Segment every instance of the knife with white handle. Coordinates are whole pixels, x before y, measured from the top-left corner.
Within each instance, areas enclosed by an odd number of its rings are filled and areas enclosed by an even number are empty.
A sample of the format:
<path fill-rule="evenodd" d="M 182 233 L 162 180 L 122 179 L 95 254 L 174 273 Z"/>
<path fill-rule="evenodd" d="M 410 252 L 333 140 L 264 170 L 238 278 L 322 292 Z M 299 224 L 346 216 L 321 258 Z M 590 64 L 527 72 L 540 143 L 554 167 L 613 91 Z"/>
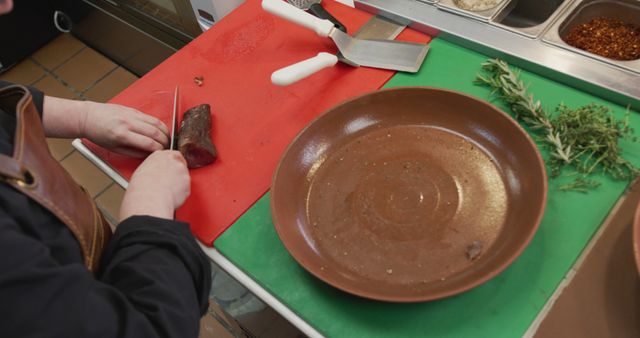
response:
<path fill-rule="evenodd" d="M 355 67 L 359 66 L 358 64 L 351 62 L 343 57 L 341 53 L 334 55 L 322 52 L 315 56 L 275 71 L 271 76 L 271 80 L 273 84 L 281 86 L 288 86 L 317 72 L 323 69 L 334 66 L 338 61 L 343 62 Z M 394 40 L 402 31 L 407 26 L 381 16 L 373 16 L 356 32 L 354 37 L 370 39 L 381 39 Z"/>
<path fill-rule="evenodd" d="M 321 0 L 287 0 L 287 2 L 293 5 L 298 8 L 310 13 L 319 18 L 329 20 L 334 23 L 335 27 L 346 33 L 347 31 L 346 27 L 336 18 L 321 5 Z"/>
<path fill-rule="evenodd" d="M 266 11 L 287 20 L 305 27 L 314 31 L 320 36 L 324 37 L 328 37 L 335 26 L 331 21 L 320 19 L 315 16 L 304 11 L 292 5 L 280 0 L 262 0 L 262 8 Z"/>
<path fill-rule="evenodd" d="M 417 72 L 426 56 L 428 49 L 428 45 L 424 44 L 400 41 L 363 39 L 355 38 L 337 29 L 331 21 L 320 19 L 288 3 L 277 0 L 262 0 L 262 6 L 266 11 L 315 31 L 318 35 L 331 38 L 340 52 L 338 60 L 354 65 L 408 72 Z"/>

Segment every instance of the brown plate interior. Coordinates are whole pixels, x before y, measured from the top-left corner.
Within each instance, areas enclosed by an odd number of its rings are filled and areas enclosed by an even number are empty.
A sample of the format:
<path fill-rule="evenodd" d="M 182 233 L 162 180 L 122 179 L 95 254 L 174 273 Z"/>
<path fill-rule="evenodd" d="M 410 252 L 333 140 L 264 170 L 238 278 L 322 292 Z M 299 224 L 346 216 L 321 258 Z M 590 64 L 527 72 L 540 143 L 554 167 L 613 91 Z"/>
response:
<path fill-rule="evenodd" d="M 308 125 L 291 144 L 283 156 L 276 172 L 271 191 L 272 213 L 277 232 L 288 251 L 307 270 L 325 282 L 350 293 L 373 299 L 405 302 L 431 300 L 452 295 L 474 287 L 496 275 L 515 259 L 530 241 L 542 217 L 546 200 L 547 181 L 544 166 L 536 146 L 525 132 L 510 117 L 487 103 L 457 92 L 423 87 L 386 89 L 362 96 L 335 107 Z"/>

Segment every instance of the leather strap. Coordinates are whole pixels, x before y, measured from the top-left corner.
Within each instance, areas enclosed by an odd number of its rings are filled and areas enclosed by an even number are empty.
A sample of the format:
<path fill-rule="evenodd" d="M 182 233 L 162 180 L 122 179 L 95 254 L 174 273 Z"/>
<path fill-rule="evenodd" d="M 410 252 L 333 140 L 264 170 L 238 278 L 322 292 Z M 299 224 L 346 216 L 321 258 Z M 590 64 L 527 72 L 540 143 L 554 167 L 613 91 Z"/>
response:
<path fill-rule="evenodd" d="M 16 125 L 13 157 L 4 156 L 1 158 L 0 171 L 7 178 L 3 181 L 37 202 L 61 220 L 69 229 L 78 241 L 83 255 L 86 267 L 94 273 L 98 268 L 102 252 L 111 235 L 111 229 L 96 206 L 92 199 L 83 188 L 79 186 L 60 164 L 55 160 L 49 151 L 41 121 L 28 90 L 22 86 L 9 86 L 0 90 L 0 106 L 6 111 L 16 113 Z"/>
<path fill-rule="evenodd" d="M 0 175 L 3 180 L 25 180 L 25 173 L 26 169 L 24 169 L 20 163 L 11 157 L 7 156 L 3 154 L 0 154 Z"/>

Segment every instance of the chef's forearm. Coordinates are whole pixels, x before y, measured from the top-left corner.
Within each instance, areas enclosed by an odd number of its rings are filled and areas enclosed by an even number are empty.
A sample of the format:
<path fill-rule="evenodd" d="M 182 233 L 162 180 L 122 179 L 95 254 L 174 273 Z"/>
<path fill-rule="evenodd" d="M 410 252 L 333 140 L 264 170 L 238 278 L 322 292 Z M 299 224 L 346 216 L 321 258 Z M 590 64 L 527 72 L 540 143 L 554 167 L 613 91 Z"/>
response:
<path fill-rule="evenodd" d="M 87 120 L 87 111 L 96 103 L 89 101 L 83 101 L 71 100 L 48 96 L 45 95 L 42 116 L 46 137 L 71 138 L 84 137 L 83 133 Z"/>
<path fill-rule="evenodd" d="M 146 193 L 144 186 L 141 191 L 135 187 L 132 189 L 128 189 L 124 197 L 121 205 L 119 218 L 121 221 L 133 216 L 150 216 L 170 220 L 174 218 L 174 208 L 173 203 L 169 196 L 153 195 Z"/>

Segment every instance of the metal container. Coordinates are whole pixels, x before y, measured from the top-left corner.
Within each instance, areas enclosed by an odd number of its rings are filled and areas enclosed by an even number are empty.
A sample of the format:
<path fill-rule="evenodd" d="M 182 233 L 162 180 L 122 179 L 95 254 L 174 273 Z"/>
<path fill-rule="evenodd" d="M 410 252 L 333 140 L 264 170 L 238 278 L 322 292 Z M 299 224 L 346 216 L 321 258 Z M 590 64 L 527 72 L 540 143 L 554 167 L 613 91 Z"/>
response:
<path fill-rule="evenodd" d="M 640 76 L 636 73 L 584 55 L 568 49 L 545 43 L 539 38 L 533 39 L 527 36 L 510 31 L 496 25 L 478 20 L 473 20 L 441 10 L 435 6 L 412 0 L 355 0 L 356 7 L 375 14 L 396 18 L 403 18 L 408 22 L 408 26 L 444 40 L 493 58 L 500 58 L 513 65 L 540 75 L 623 106 L 629 105 L 634 109 L 640 111 Z M 570 10 L 567 5 L 566 11 L 558 8 L 559 14 L 556 18 Z M 550 30 L 551 22 L 545 30 Z"/>
<path fill-rule="evenodd" d="M 417 1 L 429 4 L 434 4 L 438 2 L 438 0 L 417 0 Z"/>
<path fill-rule="evenodd" d="M 571 0 L 512 0 L 494 17 L 491 23 L 500 27 L 531 38 L 537 38 L 557 16 L 560 13 L 573 1 Z"/>
<path fill-rule="evenodd" d="M 506 4 L 510 2 L 510 0 L 503 0 L 499 1 L 495 7 L 486 10 L 478 11 L 473 11 L 464 9 L 456 5 L 456 0 L 441 0 L 435 5 L 440 9 L 461 15 L 466 16 L 480 20 L 487 21 L 493 18 Z"/>
<path fill-rule="evenodd" d="M 629 71 L 640 73 L 640 60 L 621 61 L 608 58 L 579 49 L 567 44 L 564 40 L 573 27 L 580 24 L 586 23 L 597 17 L 607 17 L 619 19 L 625 22 L 634 24 L 640 26 L 640 1 L 634 0 L 584 0 L 574 2 L 564 14 L 554 23 L 543 37 L 543 42 L 567 49 L 572 51 L 623 69 Z"/>

